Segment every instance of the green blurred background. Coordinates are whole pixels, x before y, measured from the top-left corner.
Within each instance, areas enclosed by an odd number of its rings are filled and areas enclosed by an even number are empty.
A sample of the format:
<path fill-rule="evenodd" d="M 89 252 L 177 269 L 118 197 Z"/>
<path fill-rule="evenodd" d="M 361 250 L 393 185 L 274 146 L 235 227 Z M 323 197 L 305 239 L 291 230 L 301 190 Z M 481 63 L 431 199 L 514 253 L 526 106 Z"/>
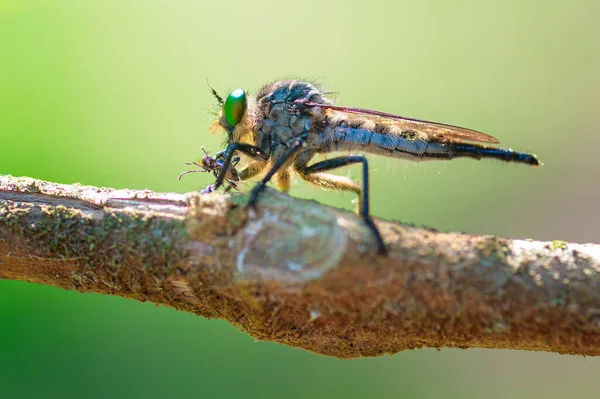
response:
<path fill-rule="evenodd" d="M 373 157 L 372 208 L 374 215 L 449 230 L 517 237 L 600 243 L 598 97 L 600 92 L 599 5 L 598 1 L 372 1 L 353 4 L 346 1 L 267 2 L 263 1 L 56 1 L 0 0 L 0 173 L 71 183 L 182 192 L 194 190 L 211 182 L 209 175 L 194 175 L 177 182 L 184 161 L 197 160 L 201 143 L 214 152 L 220 148 L 221 136 L 208 134 L 214 100 L 205 86 L 205 77 L 223 96 L 238 86 L 253 92 L 270 80 L 291 76 L 317 78 L 339 94 L 339 103 L 472 127 L 498 137 L 504 146 L 537 153 L 546 166 L 538 169 L 489 161 L 460 160 L 419 164 Z M 129 300 L 73 292 L 18 282 L 0 281 L 0 397 L 17 397 L 356 397 L 535 398 L 559 398 L 598 394 L 599 359 L 497 350 L 418 350 L 381 358 L 341 361 L 266 342 L 257 343 L 228 324 Z M 299 183 L 291 193 L 352 210 L 351 195 L 327 192 Z"/>

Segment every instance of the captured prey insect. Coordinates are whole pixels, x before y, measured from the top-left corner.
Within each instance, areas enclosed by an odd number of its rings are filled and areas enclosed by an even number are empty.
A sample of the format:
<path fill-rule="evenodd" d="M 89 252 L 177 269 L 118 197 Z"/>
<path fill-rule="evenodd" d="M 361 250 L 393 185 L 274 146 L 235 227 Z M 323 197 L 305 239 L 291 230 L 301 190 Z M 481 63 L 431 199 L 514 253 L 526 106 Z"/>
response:
<path fill-rule="evenodd" d="M 249 96 L 241 89 L 233 90 L 224 101 L 211 87 L 211 92 L 217 99 L 221 108 L 218 120 L 211 127 L 212 132 L 221 126 L 227 133 L 227 148 L 219 157 L 219 169 L 213 189 L 218 189 L 230 176 L 230 166 L 237 163 L 236 152 L 246 154 L 252 161 L 247 167 L 236 174 L 240 181 L 244 181 L 266 170 L 265 175 L 251 191 L 248 206 L 256 206 L 258 196 L 271 179 L 275 178 L 281 190 L 286 191 L 290 188 L 292 172 L 309 182 L 328 189 L 348 190 L 359 194 L 359 214 L 374 234 L 380 253 L 386 253 L 385 243 L 370 215 L 368 163 L 364 155 L 346 155 L 308 164 L 315 155 L 339 151 L 351 153 L 356 151 L 414 160 L 436 160 L 469 157 L 477 159 L 494 158 L 507 162 L 540 165 L 535 155 L 484 145 L 497 144 L 498 140 L 484 133 L 456 126 L 416 119 L 365 109 L 336 106 L 316 85 L 294 79 L 268 83 L 254 96 Z M 330 170 L 357 163 L 362 165 L 362 188 L 349 178 L 322 173 Z"/>
<path fill-rule="evenodd" d="M 204 157 L 200 158 L 197 162 L 186 162 L 185 165 L 196 165 L 199 169 L 188 170 L 182 173 L 177 177 L 179 181 L 184 175 L 192 173 L 213 173 L 216 179 L 223 166 L 223 159 L 224 151 L 219 152 L 212 158 L 202 145 L 201 148 L 204 153 Z M 226 192 L 232 189 L 238 189 L 236 182 L 240 182 L 239 174 L 235 167 L 241 159 L 238 157 L 234 157 L 231 162 L 223 181 L 227 182 Z M 215 184 L 212 184 L 201 190 L 201 194 L 207 194 L 216 190 Z"/>

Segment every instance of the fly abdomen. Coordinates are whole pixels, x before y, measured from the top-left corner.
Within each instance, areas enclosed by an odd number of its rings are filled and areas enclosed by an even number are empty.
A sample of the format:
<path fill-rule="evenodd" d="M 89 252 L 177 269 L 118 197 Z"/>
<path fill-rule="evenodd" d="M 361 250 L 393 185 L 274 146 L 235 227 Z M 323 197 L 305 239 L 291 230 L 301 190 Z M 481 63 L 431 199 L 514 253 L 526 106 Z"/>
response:
<path fill-rule="evenodd" d="M 335 127 L 332 138 L 328 146 L 331 151 L 360 151 L 387 156 L 416 159 L 421 159 L 428 146 L 426 141 L 407 138 L 401 135 L 377 132 L 373 129 L 341 125 Z"/>
<path fill-rule="evenodd" d="M 453 143 L 430 141 L 425 143 L 424 151 L 417 155 L 423 160 L 446 159 L 452 159 L 460 157 L 467 157 L 477 159 L 488 158 L 492 158 L 507 162 L 513 162 L 539 166 L 540 164 L 535 155 L 517 152 L 511 149 L 488 147 L 475 144 Z"/>
<path fill-rule="evenodd" d="M 362 127 L 354 127 L 346 125 L 339 125 L 334 128 L 326 147 L 328 151 L 360 151 L 387 156 L 417 160 L 451 159 L 459 157 L 468 157 L 477 159 L 488 158 L 493 158 L 508 162 L 515 162 L 539 166 L 539 162 L 535 156 L 530 154 L 517 152 L 510 149 L 487 147 L 474 144 L 443 142 L 418 138 L 408 135 L 385 132 L 381 133 L 375 130 Z"/>
<path fill-rule="evenodd" d="M 501 160 L 501 161 L 522 163 L 537 166 L 541 165 L 535 155 L 526 153 L 522 153 L 509 149 L 487 147 L 470 144 L 454 143 L 448 144 L 452 149 L 453 157 L 469 157 L 478 159 L 485 158 L 493 158 Z"/>

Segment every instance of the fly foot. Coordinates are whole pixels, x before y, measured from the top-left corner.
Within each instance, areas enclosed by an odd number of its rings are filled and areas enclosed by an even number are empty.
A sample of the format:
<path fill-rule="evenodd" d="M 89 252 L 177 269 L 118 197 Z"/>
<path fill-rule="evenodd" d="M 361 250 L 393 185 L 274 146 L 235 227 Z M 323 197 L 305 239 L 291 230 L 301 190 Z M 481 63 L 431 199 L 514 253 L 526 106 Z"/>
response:
<path fill-rule="evenodd" d="M 264 190 L 266 186 L 263 182 L 259 182 L 253 189 L 251 192 L 246 206 L 250 209 L 256 209 L 257 204 L 258 200 L 258 197 L 263 190 L 264 192 Z"/>
<path fill-rule="evenodd" d="M 203 194 L 209 194 L 215 191 L 216 189 L 215 185 L 213 184 L 210 185 L 200 190 L 200 193 Z"/>
<path fill-rule="evenodd" d="M 388 253 L 386 246 L 383 240 L 379 231 L 374 222 L 369 215 L 363 219 L 369 228 L 370 228 L 374 235 L 377 242 L 378 248 L 378 253 L 381 255 L 386 256 Z"/>

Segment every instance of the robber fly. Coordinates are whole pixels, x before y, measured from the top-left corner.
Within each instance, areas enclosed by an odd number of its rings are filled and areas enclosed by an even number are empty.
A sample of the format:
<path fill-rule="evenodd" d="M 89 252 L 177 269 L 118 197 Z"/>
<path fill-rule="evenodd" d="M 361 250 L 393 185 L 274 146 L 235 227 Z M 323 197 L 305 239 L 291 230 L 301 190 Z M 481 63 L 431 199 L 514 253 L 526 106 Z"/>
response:
<path fill-rule="evenodd" d="M 261 172 L 267 172 L 250 193 L 248 205 L 254 207 L 260 194 L 271 179 L 275 178 L 281 190 L 286 191 L 291 187 L 291 173 L 296 173 L 304 180 L 328 189 L 348 190 L 359 194 L 359 214 L 374 234 L 380 253 L 386 253 L 385 244 L 370 215 L 368 165 L 367 159 L 362 155 L 345 155 L 309 164 L 314 155 L 339 151 L 352 153 L 357 151 L 413 160 L 431 160 L 452 159 L 457 157 L 494 158 L 507 162 L 540 165 L 535 155 L 485 145 L 497 144 L 498 140 L 484 133 L 456 126 L 404 117 L 372 110 L 337 106 L 317 87 L 310 83 L 294 80 L 286 80 L 269 83 L 254 96 L 249 96 L 241 89 L 233 90 L 224 101 L 211 87 L 212 93 L 220 104 L 219 119 L 211 126 L 211 132 L 222 127 L 227 133 L 227 146 L 221 158 L 222 162 L 214 184 L 215 190 L 228 180 L 230 167 L 235 161 L 234 155 L 239 152 L 251 158 L 251 163 L 237 174 L 239 180 L 244 181 Z M 362 164 L 362 188 L 350 179 L 323 173 L 327 171 L 356 163 Z"/>
<path fill-rule="evenodd" d="M 198 162 L 186 162 L 185 165 L 193 165 L 198 167 L 200 169 L 196 169 L 185 171 L 178 176 L 179 181 L 184 175 L 192 173 L 213 173 L 216 179 L 223 166 L 223 159 L 224 151 L 219 152 L 212 158 L 202 145 L 201 148 L 204 154 L 204 157 L 200 158 Z M 234 157 L 231 162 L 223 181 L 227 182 L 226 192 L 232 189 L 238 190 L 236 182 L 240 181 L 238 172 L 236 166 L 241 159 L 238 157 Z M 216 190 L 215 184 L 212 184 L 201 190 L 201 193 L 206 194 Z"/>

